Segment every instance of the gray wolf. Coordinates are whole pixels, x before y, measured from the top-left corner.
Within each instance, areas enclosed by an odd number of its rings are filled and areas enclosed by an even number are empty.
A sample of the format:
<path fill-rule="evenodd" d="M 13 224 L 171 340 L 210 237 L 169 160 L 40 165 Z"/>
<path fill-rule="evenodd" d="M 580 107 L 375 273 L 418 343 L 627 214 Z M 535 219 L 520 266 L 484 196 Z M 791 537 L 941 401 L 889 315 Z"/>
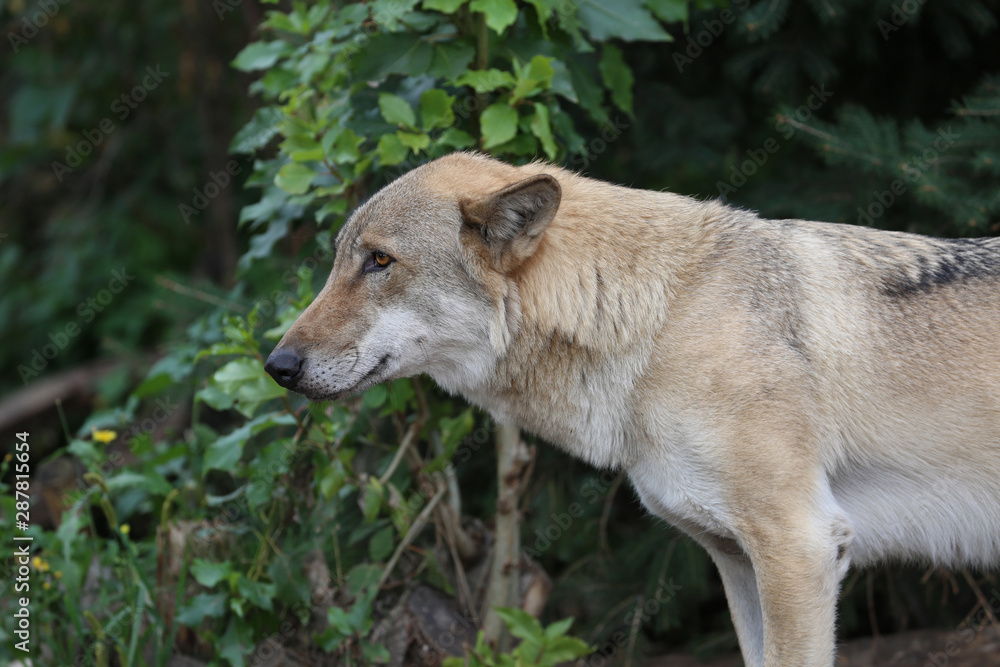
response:
<path fill-rule="evenodd" d="M 646 508 L 703 544 L 719 569 L 745 661 L 752 666 L 830 666 L 835 656 L 835 616 L 839 585 L 851 562 L 863 566 L 891 558 L 985 567 L 1000 563 L 1000 239 L 944 240 L 828 223 L 765 219 L 722 203 L 610 185 L 543 163 L 514 167 L 478 154 L 453 154 L 419 167 L 390 184 L 356 210 L 339 234 L 333 269 L 323 290 L 283 337 L 265 366 L 280 384 L 315 400 L 335 399 L 390 379 L 427 373 L 442 387 L 597 466 L 625 469 Z"/>

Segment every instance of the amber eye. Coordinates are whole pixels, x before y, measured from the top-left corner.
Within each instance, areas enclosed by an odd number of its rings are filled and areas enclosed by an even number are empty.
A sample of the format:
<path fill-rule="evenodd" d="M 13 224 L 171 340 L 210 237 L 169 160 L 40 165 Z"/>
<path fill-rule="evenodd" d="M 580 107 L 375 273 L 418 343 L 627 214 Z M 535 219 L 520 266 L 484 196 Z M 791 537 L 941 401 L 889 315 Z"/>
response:
<path fill-rule="evenodd" d="M 365 263 L 362 269 L 363 273 L 379 272 L 387 268 L 394 260 L 391 256 L 386 253 L 379 251 L 373 251 Z"/>

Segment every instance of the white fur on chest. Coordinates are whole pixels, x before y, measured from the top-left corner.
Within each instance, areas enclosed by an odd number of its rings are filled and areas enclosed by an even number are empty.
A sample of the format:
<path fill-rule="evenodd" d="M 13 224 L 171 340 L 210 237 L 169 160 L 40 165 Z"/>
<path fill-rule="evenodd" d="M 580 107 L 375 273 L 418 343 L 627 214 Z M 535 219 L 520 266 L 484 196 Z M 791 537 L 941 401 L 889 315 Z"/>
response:
<path fill-rule="evenodd" d="M 650 512 L 690 533 L 705 532 L 717 537 L 735 539 L 733 518 L 724 494 L 725 486 L 709 454 L 713 447 L 711 443 L 700 440 L 696 431 L 676 423 L 667 434 L 661 434 L 660 446 L 648 442 L 644 447 L 644 454 L 629 469 L 629 476 L 643 504 Z"/>

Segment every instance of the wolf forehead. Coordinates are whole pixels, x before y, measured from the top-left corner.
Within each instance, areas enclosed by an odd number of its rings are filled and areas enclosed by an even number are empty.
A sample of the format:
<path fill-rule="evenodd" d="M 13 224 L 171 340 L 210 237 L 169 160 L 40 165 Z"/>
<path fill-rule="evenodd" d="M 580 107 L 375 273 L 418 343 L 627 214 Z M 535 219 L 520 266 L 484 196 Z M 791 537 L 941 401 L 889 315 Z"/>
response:
<path fill-rule="evenodd" d="M 454 153 L 418 167 L 404 174 L 378 191 L 355 210 L 336 238 L 337 249 L 344 243 L 359 243 L 362 230 L 387 235 L 403 235 L 457 228 L 461 221 L 460 204 L 462 200 L 481 198 L 525 177 L 517 168 L 476 153 Z"/>

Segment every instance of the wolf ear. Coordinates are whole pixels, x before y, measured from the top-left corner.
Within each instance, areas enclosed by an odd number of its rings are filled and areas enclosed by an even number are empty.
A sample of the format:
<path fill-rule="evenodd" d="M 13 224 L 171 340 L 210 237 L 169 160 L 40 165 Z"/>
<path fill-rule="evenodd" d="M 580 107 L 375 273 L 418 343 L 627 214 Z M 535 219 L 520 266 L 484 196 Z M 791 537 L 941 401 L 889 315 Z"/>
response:
<path fill-rule="evenodd" d="M 561 201 L 561 189 L 557 180 L 548 174 L 539 174 L 513 184 L 481 198 L 460 200 L 460 209 L 464 220 L 463 237 L 471 236 L 477 243 L 481 244 L 496 267 L 504 271 L 509 271 L 515 268 L 535 251 L 543 233 L 555 215 Z"/>

